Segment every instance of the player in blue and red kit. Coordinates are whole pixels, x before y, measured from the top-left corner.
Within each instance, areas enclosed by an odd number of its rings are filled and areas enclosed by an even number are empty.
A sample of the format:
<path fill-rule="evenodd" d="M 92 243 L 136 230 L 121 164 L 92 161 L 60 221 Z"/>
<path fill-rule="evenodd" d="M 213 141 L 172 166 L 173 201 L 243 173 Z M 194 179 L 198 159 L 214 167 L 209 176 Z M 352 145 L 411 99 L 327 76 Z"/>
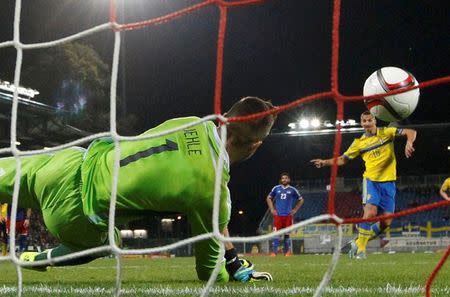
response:
<path fill-rule="evenodd" d="M 16 215 L 16 230 L 15 232 L 17 236 L 19 247 L 18 251 L 21 253 L 25 251 L 27 247 L 28 234 L 30 222 L 31 214 L 32 213 L 31 208 L 26 209 L 24 208 L 18 208 Z M 11 212 L 11 204 L 5 204 L 0 205 L 2 210 L 2 214 L 0 216 L 0 222 L 3 222 L 4 226 L 4 230 L 0 230 L 3 233 L 2 238 L 4 240 L 2 243 L 2 255 L 6 255 L 7 239 L 10 234 Z"/>
<path fill-rule="evenodd" d="M 26 251 L 27 247 L 29 230 L 31 215 L 32 211 L 31 208 L 18 208 L 16 215 L 16 234 L 18 241 L 19 253 Z M 8 204 L 7 216 L 6 225 L 6 232 L 10 237 L 11 210 L 11 206 L 12 205 Z"/>
<path fill-rule="evenodd" d="M 274 217 L 274 225 L 273 230 L 275 231 L 292 225 L 293 221 L 293 217 L 303 205 L 304 201 L 298 190 L 290 185 L 290 178 L 289 174 L 284 172 L 280 176 L 280 185 L 274 186 L 266 199 L 269 209 Z M 290 239 L 289 234 L 284 234 L 284 251 L 286 257 L 292 255 L 290 248 Z M 276 256 L 278 250 L 279 240 L 278 238 L 274 238 L 273 243 L 273 250 L 270 256 Z M 294 202 L 296 202 L 294 208 L 293 206 Z"/>

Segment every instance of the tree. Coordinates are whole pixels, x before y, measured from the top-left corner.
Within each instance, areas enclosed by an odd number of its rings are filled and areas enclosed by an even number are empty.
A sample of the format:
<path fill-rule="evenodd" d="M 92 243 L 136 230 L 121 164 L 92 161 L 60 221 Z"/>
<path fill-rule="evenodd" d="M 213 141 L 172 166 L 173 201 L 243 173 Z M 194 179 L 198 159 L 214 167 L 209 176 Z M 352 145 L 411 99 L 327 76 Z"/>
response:
<path fill-rule="evenodd" d="M 39 101 L 61 109 L 61 113 L 68 123 L 78 128 L 93 132 L 105 131 L 109 129 L 109 105 L 110 71 L 108 66 L 91 46 L 77 42 L 73 42 L 43 50 L 31 55 L 29 63 L 25 60 L 25 65 L 31 65 L 24 70 L 22 78 L 23 85 L 30 86 L 40 91 Z M 124 120 L 120 121 L 127 125 L 124 130 L 128 132 L 136 120 L 134 115 L 130 115 L 130 121 Z"/>

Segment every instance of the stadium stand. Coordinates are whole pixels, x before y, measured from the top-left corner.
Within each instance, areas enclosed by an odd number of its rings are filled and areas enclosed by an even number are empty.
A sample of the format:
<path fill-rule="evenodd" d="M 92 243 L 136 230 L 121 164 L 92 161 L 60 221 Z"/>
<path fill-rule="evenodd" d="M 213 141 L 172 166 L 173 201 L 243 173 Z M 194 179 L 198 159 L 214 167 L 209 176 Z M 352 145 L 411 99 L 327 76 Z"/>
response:
<path fill-rule="evenodd" d="M 18 100 L 19 103 L 18 136 L 22 150 L 31 149 L 40 149 L 44 147 L 56 146 L 73 140 L 82 137 L 90 135 L 92 133 L 81 130 L 66 123 L 64 115 L 68 115 L 66 111 L 54 107 L 37 101 L 31 94 L 35 93 L 40 94 L 37 91 L 21 87 Z M 11 107 L 13 94 L 9 87 L 9 82 L 0 80 L 0 143 L 3 147 L 9 145 L 10 139 Z"/>
<path fill-rule="evenodd" d="M 450 207 L 443 207 L 398 218 L 393 221 L 391 235 L 394 236 L 405 234 L 416 234 L 412 231 L 416 230 L 418 236 L 430 236 L 434 237 L 447 236 L 449 232 L 447 229 L 450 225 Z M 435 202 L 443 200 L 439 195 L 439 188 L 435 185 L 421 185 L 417 186 L 403 185 L 397 189 L 396 204 L 396 212 Z M 305 202 L 302 208 L 293 219 L 295 223 L 311 218 L 318 215 L 327 213 L 327 206 L 328 192 L 315 190 L 311 191 L 303 190 L 302 192 Z M 357 189 L 347 192 L 336 192 L 336 214 L 342 218 L 362 217 L 361 192 Z M 271 231 L 272 221 L 272 215 L 267 211 L 260 223 L 259 232 L 265 233 Z M 415 178 L 407 177 L 402 178 L 411 182 Z"/>

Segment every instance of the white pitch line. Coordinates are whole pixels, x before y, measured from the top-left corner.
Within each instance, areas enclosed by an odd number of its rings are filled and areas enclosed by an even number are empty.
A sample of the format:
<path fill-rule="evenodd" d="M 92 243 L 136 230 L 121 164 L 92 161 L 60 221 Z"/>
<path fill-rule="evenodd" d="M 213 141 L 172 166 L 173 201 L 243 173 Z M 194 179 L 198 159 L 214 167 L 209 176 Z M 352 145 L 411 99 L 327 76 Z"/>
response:
<path fill-rule="evenodd" d="M 108 270 L 115 269 L 113 265 L 109 266 L 93 266 L 89 267 L 83 266 L 66 266 L 54 267 L 50 268 L 55 270 L 64 269 L 71 270 L 78 269 L 83 270 L 85 269 L 90 270 L 94 270 L 98 269 L 100 270 L 104 269 Z M 295 266 L 295 265 L 287 263 L 280 264 L 270 263 L 262 263 L 257 265 L 260 267 L 286 267 Z M 371 262 L 370 265 L 373 266 L 397 265 L 400 263 L 394 262 Z M 151 266 L 139 265 L 123 265 L 122 267 L 125 269 L 144 269 Z M 322 263 L 302 262 L 302 265 L 307 266 L 329 266 L 329 263 Z M 164 267 L 174 269 L 179 268 L 183 268 L 188 267 L 185 265 L 168 265 Z M 431 264 L 428 262 L 412 262 L 407 264 L 410 266 L 413 265 L 426 265 Z M 353 265 L 357 266 L 361 263 L 354 261 L 353 262 L 349 262 L 341 265 L 353 266 Z M 195 265 L 191 263 L 190 267 L 195 267 Z"/>
<path fill-rule="evenodd" d="M 399 296 L 413 294 L 421 294 L 425 291 L 423 286 L 412 286 L 406 287 L 387 284 L 385 287 L 376 287 L 372 288 L 364 287 L 346 287 L 342 286 L 325 288 L 325 292 L 337 296 L 358 296 L 361 294 L 388 294 L 391 296 Z M 224 294 L 238 295 L 240 296 L 249 294 L 256 295 L 276 294 L 283 296 L 289 296 L 303 294 L 312 294 L 316 288 L 310 287 L 276 288 L 267 286 L 257 287 L 252 285 L 247 287 L 215 287 L 211 289 L 210 293 L 219 295 Z M 107 294 L 112 295 L 113 288 L 91 287 L 82 288 L 78 287 L 72 287 L 58 288 L 47 286 L 42 284 L 39 286 L 23 286 L 24 293 L 36 293 L 52 295 L 58 294 L 63 295 L 67 294 L 93 296 L 100 295 L 102 296 Z M 121 295 L 158 296 L 175 296 L 198 295 L 202 292 L 203 288 L 180 288 L 161 287 L 157 288 L 126 288 L 121 290 Z M 432 293 L 444 296 L 450 295 L 450 287 L 443 287 L 445 288 L 432 289 Z M 0 295 L 16 293 L 18 288 L 12 287 L 2 286 L 0 289 Z"/>

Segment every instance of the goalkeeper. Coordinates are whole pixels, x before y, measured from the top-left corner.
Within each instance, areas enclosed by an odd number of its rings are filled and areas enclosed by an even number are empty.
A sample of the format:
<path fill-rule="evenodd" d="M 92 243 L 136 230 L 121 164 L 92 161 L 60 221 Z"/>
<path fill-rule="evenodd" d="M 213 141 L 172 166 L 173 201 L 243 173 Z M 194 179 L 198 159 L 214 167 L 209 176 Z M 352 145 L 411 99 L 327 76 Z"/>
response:
<path fill-rule="evenodd" d="M 211 232 L 215 174 L 221 141 L 217 128 L 212 121 L 208 121 L 189 128 L 156 138 L 134 141 L 120 141 L 120 167 L 118 175 L 117 202 L 117 217 L 121 219 L 120 214 L 132 211 L 178 212 L 186 214 L 194 235 Z M 57 152 L 20 158 L 21 167 L 19 207 L 28 207 L 42 210 L 44 221 L 48 229 L 61 243 L 58 247 L 41 253 L 27 252 L 20 255 L 23 261 L 38 261 L 108 244 L 108 217 L 110 201 L 114 158 L 114 142 L 109 139 L 98 139 L 91 143 L 87 150 L 77 147 L 68 148 Z M 275 119 L 273 114 L 260 119 L 227 125 L 226 151 L 220 189 L 219 229 L 228 237 L 227 225 L 230 219 L 231 200 L 228 187 L 230 164 L 242 161 L 252 156 L 270 131 Z M 272 280 L 269 273 L 255 273 L 252 263 L 239 259 L 231 243 L 225 243 L 225 260 L 216 280 L 221 281 L 235 280 L 246 282 L 255 279 Z M 208 239 L 195 243 L 196 272 L 200 280 L 208 280 L 219 258 L 220 242 L 215 239 Z M 11 203 L 14 185 L 16 161 L 12 158 L 2 158 L 0 162 L 0 203 Z M 241 116 L 274 109 L 271 103 L 255 97 L 246 97 L 235 103 L 225 115 L 229 117 Z M 154 128 L 147 131 L 142 135 L 158 133 L 197 121 L 197 116 L 169 120 Z M 96 254 L 56 263 L 55 266 L 84 264 L 105 254 Z M 46 270 L 46 266 L 33 266 L 39 270 Z M 116 241 L 120 240 L 116 231 Z"/>

